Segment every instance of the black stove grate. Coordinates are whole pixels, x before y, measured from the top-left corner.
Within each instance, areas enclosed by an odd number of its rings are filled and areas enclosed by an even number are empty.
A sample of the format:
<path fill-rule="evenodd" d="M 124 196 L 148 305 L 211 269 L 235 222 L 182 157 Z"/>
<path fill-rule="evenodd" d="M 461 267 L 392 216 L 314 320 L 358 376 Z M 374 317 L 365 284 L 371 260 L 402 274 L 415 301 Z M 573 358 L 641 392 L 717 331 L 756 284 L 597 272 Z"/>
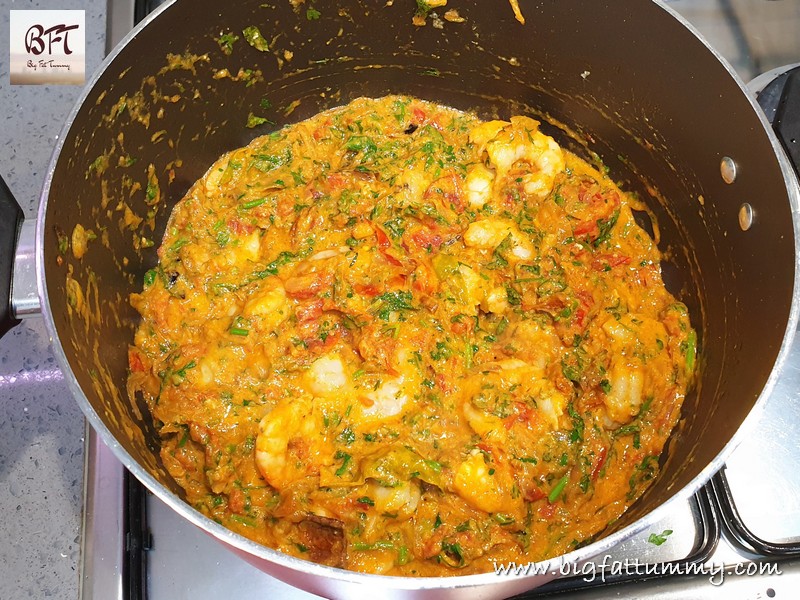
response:
<path fill-rule="evenodd" d="M 713 554 L 720 539 L 720 523 L 712 501 L 712 493 L 710 485 L 706 485 L 689 500 L 697 529 L 695 545 L 685 558 L 661 563 L 657 565 L 649 564 L 647 569 L 633 569 L 616 572 L 609 568 L 603 573 L 593 573 L 591 578 L 578 575 L 557 579 L 529 592 L 516 596 L 512 600 L 524 600 L 565 594 L 592 587 L 598 587 L 598 581 L 603 582 L 599 585 L 613 585 L 625 583 L 637 583 L 657 579 L 674 570 L 669 567 L 678 567 L 678 571 L 687 571 L 686 566 L 705 563 Z"/>
<path fill-rule="evenodd" d="M 723 467 L 712 479 L 711 484 L 717 505 L 719 509 L 726 535 L 730 541 L 734 543 L 744 552 L 774 558 L 790 558 L 800 556 L 800 541 L 794 542 L 781 542 L 765 540 L 752 531 L 748 526 L 740 513 Z"/>

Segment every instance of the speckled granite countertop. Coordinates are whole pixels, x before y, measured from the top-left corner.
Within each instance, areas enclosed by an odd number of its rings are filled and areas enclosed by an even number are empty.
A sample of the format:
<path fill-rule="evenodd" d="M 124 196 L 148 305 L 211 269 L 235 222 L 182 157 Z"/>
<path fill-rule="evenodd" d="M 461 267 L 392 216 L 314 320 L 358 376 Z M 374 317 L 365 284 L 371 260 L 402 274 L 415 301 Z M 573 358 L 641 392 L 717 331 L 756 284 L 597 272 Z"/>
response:
<path fill-rule="evenodd" d="M 0 515 L 0 599 L 11 600 L 48 598 L 73 599 L 78 598 L 78 569 L 82 499 L 84 420 L 65 383 L 49 347 L 49 340 L 42 319 L 32 319 L 20 324 L 0 341 Z M 99 66 L 104 54 L 106 0 L 0 0 L 0 172 L 25 212 L 26 218 L 35 218 L 42 184 L 56 139 L 81 90 L 79 86 L 10 86 L 8 66 L 9 9 L 84 9 L 86 20 L 86 78 Z"/>

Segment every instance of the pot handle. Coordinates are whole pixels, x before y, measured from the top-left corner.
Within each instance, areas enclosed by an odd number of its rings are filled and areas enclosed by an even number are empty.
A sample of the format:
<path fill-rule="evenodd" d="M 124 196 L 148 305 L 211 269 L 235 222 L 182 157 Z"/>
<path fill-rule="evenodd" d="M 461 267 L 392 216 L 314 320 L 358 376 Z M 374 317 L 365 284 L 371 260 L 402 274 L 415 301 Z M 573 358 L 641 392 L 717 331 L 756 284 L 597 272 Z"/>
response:
<path fill-rule="evenodd" d="M 766 114 L 794 167 L 799 176 L 800 174 L 800 121 L 800 66 L 793 66 L 768 83 L 758 94 L 758 102 Z"/>
<path fill-rule="evenodd" d="M 13 316 L 11 305 L 11 292 L 14 261 L 16 248 L 20 229 L 24 216 L 21 208 L 14 198 L 4 179 L 0 175 L 0 337 L 20 321 Z"/>

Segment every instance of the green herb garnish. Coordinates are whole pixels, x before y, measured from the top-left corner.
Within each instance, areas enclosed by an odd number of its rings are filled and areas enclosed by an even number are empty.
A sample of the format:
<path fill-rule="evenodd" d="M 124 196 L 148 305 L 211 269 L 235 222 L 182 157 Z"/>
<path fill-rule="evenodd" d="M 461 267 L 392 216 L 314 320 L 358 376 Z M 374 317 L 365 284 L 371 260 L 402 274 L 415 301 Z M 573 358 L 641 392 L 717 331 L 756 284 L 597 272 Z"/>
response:
<path fill-rule="evenodd" d="M 152 286 L 156 279 L 157 275 L 157 269 L 149 269 L 144 275 L 144 287 L 148 287 Z"/>
<path fill-rule="evenodd" d="M 266 124 L 273 124 L 275 123 L 266 118 L 257 116 L 250 112 L 247 119 L 246 124 L 246 128 L 254 128 L 261 125 Z"/>
<path fill-rule="evenodd" d="M 259 29 L 254 26 L 248 26 L 242 31 L 245 39 L 249 45 L 262 52 L 268 51 L 269 48 L 267 40 L 263 37 Z"/>
<path fill-rule="evenodd" d="M 647 541 L 652 544 L 659 546 L 666 542 L 669 535 L 673 534 L 673 530 L 665 529 L 660 534 L 654 533 L 650 534 Z"/>
<path fill-rule="evenodd" d="M 608 219 L 599 219 L 597 223 L 599 230 L 598 236 L 593 243 L 594 247 L 598 247 L 600 244 L 609 240 L 611 235 L 611 231 L 619 218 L 620 210 L 616 209 Z"/>
<path fill-rule="evenodd" d="M 248 527 L 255 527 L 258 525 L 254 519 L 236 514 L 232 514 L 229 518 L 233 521 L 239 523 Z"/>
<path fill-rule="evenodd" d="M 349 464 L 353 458 L 348 454 L 341 451 L 337 451 L 333 457 L 338 460 L 342 460 L 342 464 L 335 472 L 335 477 L 340 477 L 346 473 L 348 469 Z"/>
<path fill-rule="evenodd" d="M 696 351 L 697 339 L 695 330 L 691 330 L 687 336 L 685 354 L 685 362 L 688 374 L 691 374 L 694 370 Z"/>
<path fill-rule="evenodd" d="M 565 475 L 559 480 L 557 484 L 553 487 L 548 496 L 548 502 L 552 504 L 557 501 L 562 494 L 569 480 L 569 476 Z"/>
<path fill-rule="evenodd" d="M 257 199 L 251 200 L 242 204 L 241 207 L 243 210 L 247 210 L 258 207 L 266 202 L 266 198 L 259 198 Z"/>
<path fill-rule="evenodd" d="M 239 38 L 239 36 L 232 33 L 226 33 L 217 38 L 217 43 L 219 44 L 220 48 L 224 54 L 229 55 L 231 54 L 233 49 L 233 45 Z"/>
<path fill-rule="evenodd" d="M 494 520 L 501 525 L 508 525 L 512 524 L 516 521 L 513 517 L 499 513 L 495 513 L 493 516 Z"/>
<path fill-rule="evenodd" d="M 379 318 L 388 322 L 391 312 L 400 312 L 406 310 L 416 310 L 412 304 L 413 298 L 412 292 L 399 290 L 400 291 L 387 292 L 378 296 L 376 300 L 379 304 L 376 313 Z"/>
<path fill-rule="evenodd" d="M 463 556 L 463 550 L 458 542 L 449 542 L 444 539 L 441 543 L 442 552 L 439 555 L 439 560 L 452 567 L 462 567 L 465 563 Z"/>
<path fill-rule="evenodd" d="M 583 440 L 585 427 L 585 423 L 581 416 L 576 410 L 571 402 L 568 405 L 568 413 L 572 421 L 573 427 L 570 433 L 570 441 L 574 443 Z"/>
<path fill-rule="evenodd" d="M 337 440 L 342 443 L 348 446 L 355 442 L 356 436 L 353 430 L 349 427 L 347 427 L 337 436 Z"/>

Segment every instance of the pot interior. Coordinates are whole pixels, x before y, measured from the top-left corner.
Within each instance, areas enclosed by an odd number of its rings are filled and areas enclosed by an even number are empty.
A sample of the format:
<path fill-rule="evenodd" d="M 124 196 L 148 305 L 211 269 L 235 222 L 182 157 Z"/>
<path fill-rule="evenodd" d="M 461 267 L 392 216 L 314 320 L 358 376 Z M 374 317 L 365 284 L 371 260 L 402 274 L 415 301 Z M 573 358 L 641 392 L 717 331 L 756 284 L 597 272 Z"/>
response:
<path fill-rule="evenodd" d="M 118 441 L 128 463 L 151 474 L 165 488 L 158 493 L 183 494 L 159 462 L 157 433 L 143 404 L 130 401 L 126 392 L 127 352 L 138 319 L 128 295 L 141 290 L 143 273 L 157 262 L 156 253 L 172 206 L 220 155 L 274 129 L 358 97 L 403 93 L 501 119 L 519 113 L 539 117 L 558 142 L 590 160 L 598 157 L 625 189 L 637 192 L 656 217 L 661 234 L 662 268 L 669 290 L 688 305 L 700 337 L 700 380 L 683 405 L 682 419 L 662 460 L 663 472 L 649 490 L 611 529 L 621 529 L 656 508 L 695 479 L 720 453 L 751 410 L 771 372 L 785 333 L 794 282 L 794 233 L 787 185 L 763 125 L 738 85 L 709 49 L 660 5 L 634 0 L 522 4 L 527 22 L 523 27 L 503 3 L 490 12 L 477 0 L 458 3 L 463 23 L 443 22 L 443 28 L 412 26 L 413 2 L 399 1 L 380 7 L 366 0 L 344 0 L 320 11 L 318 20 L 284 1 L 269 5 L 253 0 L 224 5 L 210 0 L 177 0 L 136 34 L 113 57 L 87 94 L 64 139 L 45 198 L 43 263 L 50 313 L 64 356 L 85 397 L 78 398 L 94 425 Z M 69 240 L 77 224 L 97 234 L 81 259 L 69 248 Z M 257 25 L 271 47 L 263 53 L 245 43 L 241 31 Z M 722 156 L 734 158 L 740 175 L 732 186 L 723 182 L 718 169 Z M 738 210 L 743 201 L 753 205 L 757 222 L 747 233 L 738 228 Z M 230 31 L 239 36 L 228 55 L 217 39 Z M 146 191 L 154 173 L 162 194 L 154 205 Z M 246 128 L 250 113 L 275 123 Z"/>

